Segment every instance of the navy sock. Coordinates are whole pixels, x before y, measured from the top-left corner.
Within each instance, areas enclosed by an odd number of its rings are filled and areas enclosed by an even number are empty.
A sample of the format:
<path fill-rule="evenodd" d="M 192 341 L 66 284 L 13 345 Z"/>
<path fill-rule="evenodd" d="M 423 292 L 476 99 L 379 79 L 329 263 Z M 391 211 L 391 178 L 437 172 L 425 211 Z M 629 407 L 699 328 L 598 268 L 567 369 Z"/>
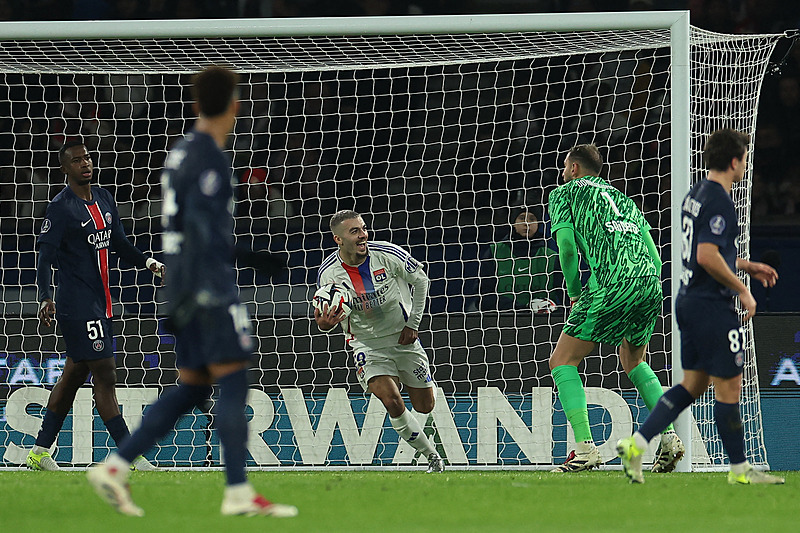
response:
<path fill-rule="evenodd" d="M 116 444 L 118 448 L 121 444 L 130 434 L 129 430 L 121 414 L 120 414 L 104 422 L 109 433 Z"/>
<path fill-rule="evenodd" d="M 744 432 L 740 412 L 739 403 L 730 404 L 721 402 L 717 400 L 714 405 L 714 415 L 718 431 L 725 450 L 729 458 L 731 464 L 737 464 L 742 463 L 746 460 L 744 450 Z"/>
<path fill-rule="evenodd" d="M 246 475 L 245 468 L 247 457 L 247 442 L 248 434 L 245 407 L 248 390 L 247 371 L 243 369 L 225 376 L 218 380 L 220 391 L 214 414 L 214 425 L 218 432 L 223 449 L 226 471 L 227 485 L 233 485 L 246 482 Z"/>
<path fill-rule="evenodd" d="M 149 407 L 143 417 L 141 426 L 127 439 L 118 448 L 118 455 L 129 462 L 145 452 L 172 429 L 180 416 L 207 399 L 213 390 L 210 386 L 198 386 L 179 384 L 179 385 L 163 393 L 156 402 Z"/>
<path fill-rule="evenodd" d="M 46 409 L 44 418 L 39 432 L 35 441 L 35 445 L 46 448 L 50 448 L 53 444 L 64 422 L 66 415 L 60 415 L 48 409 Z"/>
<path fill-rule="evenodd" d="M 678 384 L 667 391 L 661 396 L 645 422 L 640 427 L 638 432 L 649 442 L 657 435 L 667 428 L 679 415 L 682 411 L 693 403 L 694 399 L 691 395 L 682 385 Z"/>

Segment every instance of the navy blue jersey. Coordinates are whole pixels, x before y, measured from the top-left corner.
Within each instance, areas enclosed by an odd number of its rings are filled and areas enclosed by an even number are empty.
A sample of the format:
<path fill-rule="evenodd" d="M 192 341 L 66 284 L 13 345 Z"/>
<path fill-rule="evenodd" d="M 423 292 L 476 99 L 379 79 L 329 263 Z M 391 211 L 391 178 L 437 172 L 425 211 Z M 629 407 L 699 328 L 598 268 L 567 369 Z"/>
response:
<path fill-rule="evenodd" d="M 144 267 L 147 258 L 128 241 L 121 223 L 116 205 L 110 193 L 98 187 L 92 187 L 92 201 L 80 199 L 68 185 L 49 204 L 38 240 L 39 252 L 39 264 L 37 268 L 37 281 L 39 300 L 55 299 L 57 318 L 75 320 L 112 318 L 112 306 L 109 282 L 109 253 L 112 249 L 128 262 L 137 267 Z M 56 298 L 51 295 L 51 266 L 57 266 L 58 270 Z"/>
<path fill-rule="evenodd" d="M 163 248 L 166 255 L 165 262 L 170 267 L 170 278 L 166 287 L 170 313 L 176 326 L 186 323 L 198 308 L 227 306 L 238 301 L 238 292 L 235 282 L 233 226 L 233 195 L 232 170 L 230 162 L 208 134 L 192 131 L 176 144 L 167 157 L 162 175 L 162 222 L 164 227 Z"/>
<path fill-rule="evenodd" d="M 738 221 L 733 201 L 722 185 L 713 181 L 703 179 L 692 187 L 682 203 L 682 258 L 683 268 L 680 293 L 697 297 L 724 299 L 731 299 L 736 293 L 717 281 L 703 268 L 697 262 L 697 251 L 698 243 L 713 243 L 719 247 L 719 251 L 731 270 L 736 271 L 737 246 L 736 241 L 739 235 Z"/>

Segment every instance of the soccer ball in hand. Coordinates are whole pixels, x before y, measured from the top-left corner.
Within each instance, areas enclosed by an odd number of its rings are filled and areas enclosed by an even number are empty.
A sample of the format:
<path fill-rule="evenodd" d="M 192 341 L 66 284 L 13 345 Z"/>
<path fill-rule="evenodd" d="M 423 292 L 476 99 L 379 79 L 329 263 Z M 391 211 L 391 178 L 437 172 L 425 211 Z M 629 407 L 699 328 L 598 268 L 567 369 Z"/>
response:
<path fill-rule="evenodd" d="M 315 308 L 324 313 L 326 304 L 329 309 L 333 309 L 337 312 L 342 309 L 346 318 L 351 312 L 351 299 L 350 292 L 344 286 L 334 283 L 330 283 L 322 286 L 315 292 L 312 302 Z"/>

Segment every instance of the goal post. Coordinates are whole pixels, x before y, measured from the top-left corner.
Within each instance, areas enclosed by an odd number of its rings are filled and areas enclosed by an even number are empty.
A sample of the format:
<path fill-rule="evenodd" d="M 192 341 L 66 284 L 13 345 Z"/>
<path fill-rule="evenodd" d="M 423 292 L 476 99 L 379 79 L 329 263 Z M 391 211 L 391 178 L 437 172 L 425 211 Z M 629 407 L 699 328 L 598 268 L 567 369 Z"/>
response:
<path fill-rule="evenodd" d="M 3 339 L 0 350 L 0 467 L 18 467 L 33 442 L 47 393 L 64 365 L 63 346 L 55 333 L 37 329 L 34 241 L 48 201 L 63 185 L 54 157 L 64 138 L 83 137 L 95 157 L 99 185 L 113 190 L 128 234 L 143 251 L 160 256 L 160 173 L 167 150 L 193 121 L 186 88 L 193 73 L 212 62 L 230 65 L 242 74 L 242 109 L 228 150 L 236 173 L 236 241 L 289 254 L 289 272 L 272 283 L 249 270 L 237 271 L 241 295 L 253 317 L 258 344 L 249 400 L 251 466 L 262 468 L 389 468 L 415 461 L 388 424 L 382 407 L 359 390 L 340 331 L 329 336 L 316 330 L 309 302 L 318 265 L 335 246 L 325 227 L 335 209 L 356 209 L 365 216 L 375 239 L 394 241 L 425 263 L 432 281 L 430 309 L 419 332 L 432 360 L 439 400 L 426 425 L 443 456 L 455 468 L 546 468 L 563 459 L 573 438 L 553 388 L 546 363 L 566 317 L 556 269 L 546 261 L 544 294 L 559 304 L 551 314 L 534 312 L 535 291 L 503 308 L 510 291 L 500 288 L 499 245 L 516 246 L 508 217 L 526 205 L 536 212 L 542 229 L 537 242 L 552 255 L 546 195 L 558 183 L 564 152 L 578 142 L 595 142 L 604 154 L 608 179 L 638 203 L 653 227 L 664 261 L 665 311 L 652 342 L 650 360 L 664 386 L 680 380 L 680 354 L 670 296 L 677 292 L 680 266 L 680 199 L 703 173 L 699 156 L 705 136 L 722 126 L 753 133 L 761 81 L 779 35 L 727 36 L 690 28 L 688 11 L 664 12 L 336 18 L 0 23 L 0 74 L 8 92 L 0 117 L 8 133 L 0 142 L 3 201 Z M 148 277 L 122 264 L 113 281 L 120 394 L 124 418 L 135 427 L 145 406 L 175 380 L 173 340 L 163 329 L 159 315 L 160 296 Z M 646 409 L 610 351 L 603 347 L 582 365 L 594 437 L 612 466 L 614 442 L 644 420 Z M 161 466 L 187 468 L 220 466 L 210 407 L 192 412 L 147 456 Z M 56 460 L 81 465 L 102 459 L 111 445 L 83 389 L 57 443 Z M 726 459 L 714 431 L 708 395 L 676 424 L 689 458 L 678 465 L 684 469 L 722 469 Z M 748 459 L 766 468 L 752 334 L 748 337 L 743 405 Z M 750 172 L 733 191 L 741 226 L 748 232 Z"/>

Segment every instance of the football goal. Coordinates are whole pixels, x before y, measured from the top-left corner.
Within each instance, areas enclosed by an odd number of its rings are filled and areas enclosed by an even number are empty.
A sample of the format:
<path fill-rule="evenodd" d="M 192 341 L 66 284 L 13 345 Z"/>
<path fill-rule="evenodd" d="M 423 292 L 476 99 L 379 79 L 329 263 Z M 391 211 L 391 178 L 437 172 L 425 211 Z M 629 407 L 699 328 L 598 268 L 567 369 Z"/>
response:
<path fill-rule="evenodd" d="M 63 345 L 56 331 L 38 327 L 35 282 L 35 241 L 49 200 L 65 185 L 55 154 L 65 139 L 82 138 L 95 158 L 97 183 L 115 195 L 126 230 L 137 247 L 160 258 L 160 174 L 168 148 L 192 125 L 189 77 L 210 63 L 231 66 L 242 75 L 240 115 L 227 151 L 234 165 L 236 238 L 240 245 L 288 253 L 289 269 L 271 282 L 252 270 L 239 270 L 238 282 L 258 337 L 249 398 L 251 466 L 262 468 L 396 468 L 417 461 L 391 428 L 382 405 L 359 388 L 341 330 L 322 334 L 313 322 L 310 300 L 321 260 L 336 248 L 326 224 L 335 210 L 354 209 L 364 216 L 373 239 L 392 241 L 423 262 L 432 281 L 429 306 L 419 334 L 432 362 L 438 401 L 425 426 L 448 464 L 455 468 L 547 468 L 563 461 L 574 440 L 548 374 L 548 359 L 565 319 L 564 293 L 549 228 L 547 194 L 558 185 L 565 152 L 577 143 L 596 143 L 605 159 L 602 175 L 642 207 L 664 261 L 664 312 L 650 346 L 649 362 L 665 387 L 681 376 L 672 306 L 680 265 L 679 200 L 703 174 L 700 156 L 706 135 L 724 126 L 754 134 L 758 97 L 777 35 L 721 35 L 689 27 L 688 11 L 662 12 L 303 19 L 257 19 L 56 23 L 0 23 L 2 244 L 3 270 L 0 357 L 0 467 L 19 467 L 33 443 L 47 397 L 65 362 Z M 150 275 L 119 265 L 112 277 L 120 403 L 128 424 L 136 427 L 145 406 L 175 380 L 173 338 L 161 327 L 161 296 Z M 604 461 L 617 465 L 614 445 L 646 418 L 647 410 L 609 347 L 603 347 L 579 368 L 587 388 L 592 430 Z M 146 456 L 162 468 L 218 467 L 221 461 L 211 405 L 190 414 Z M 92 405 L 90 383 L 79 394 L 53 451 L 57 461 L 79 467 L 103 459 L 112 445 Z M 723 469 L 726 459 L 714 427 L 710 394 L 699 401 L 677 426 L 690 452 L 681 469 Z M 742 407 L 749 461 L 766 467 L 753 336 L 748 334 Z M 733 192 L 741 227 L 740 252 L 748 257 L 750 172 Z M 511 224 L 524 207 L 539 221 L 531 239 L 520 240 Z M 524 268 L 507 262 L 512 255 L 531 259 Z"/>

